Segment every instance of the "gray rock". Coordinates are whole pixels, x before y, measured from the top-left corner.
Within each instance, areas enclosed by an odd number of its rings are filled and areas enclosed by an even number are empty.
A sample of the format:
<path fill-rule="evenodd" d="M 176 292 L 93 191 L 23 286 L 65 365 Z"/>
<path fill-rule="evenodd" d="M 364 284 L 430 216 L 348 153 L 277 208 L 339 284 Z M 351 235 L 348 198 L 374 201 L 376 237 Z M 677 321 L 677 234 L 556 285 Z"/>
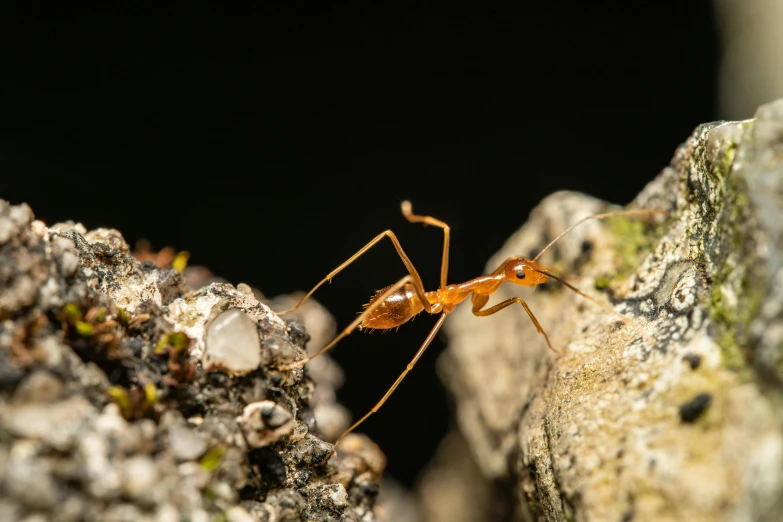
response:
<path fill-rule="evenodd" d="M 23 449 L 21 443 L 17 443 L 12 451 L 4 482 L 11 496 L 26 507 L 32 510 L 46 510 L 54 508 L 58 500 L 58 492 L 57 485 L 53 478 L 50 464 L 44 460 L 36 459 L 34 455 Z"/>
<path fill-rule="evenodd" d="M 179 461 L 194 460 L 203 455 L 207 449 L 207 444 L 203 437 L 185 426 L 173 426 L 169 431 L 170 445 L 173 455 Z"/>
<path fill-rule="evenodd" d="M 122 471 L 123 491 L 125 495 L 131 498 L 143 499 L 149 496 L 151 492 L 156 486 L 159 479 L 158 468 L 150 457 L 136 455 L 131 457 L 122 462 Z"/>
<path fill-rule="evenodd" d="M 49 226 L 35 220 L 28 206 L 13 206 L 0 200 L 0 495 L 0 520 L 124 521 L 299 520 L 373 520 L 374 489 L 381 477 L 374 475 L 358 480 L 366 466 L 361 455 L 342 454 L 333 460 L 333 447 L 309 432 L 315 428 L 312 399 L 319 387 L 317 404 L 334 409 L 337 369 L 315 386 L 306 370 L 279 371 L 281 365 L 303 358 L 306 335 L 300 323 L 282 321 L 246 284 L 239 289 L 212 276 L 189 277 L 187 284 L 176 270 L 137 260 L 117 229 L 87 230 L 79 224 L 67 222 Z"/>
<path fill-rule="evenodd" d="M 62 384 L 60 380 L 47 371 L 38 370 L 34 372 L 21 382 L 14 393 L 13 400 L 16 404 L 53 402 L 59 398 L 62 391 Z"/>
<path fill-rule="evenodd" d="M 569 281 L 632 319 L 628 324 L 561 287 L 547 285 L 546 290 L 523 295 L 555 346 L 566 350 L 562 356 L 553 355 L 526 315 L 514 307 L 489 317 L 470 317 L 470 307 L 458 309 L 445 326 L 451 342 L 439 365 L 442 377 L 456 398 L 458 425 L 485 480 L 510 484 L 511 511 L 524 520 L 780 520 L 783 515 L 783 421 L 779 405 L 783 393 L 783 289 L 783 100 L 760 108 L 754 120 L 701 125 L 677 151 L 672 162 L 633 202 L 632 207 L 667 210 L 670 215 L 658 226 L 625 218 L 589 222 L 567 235 L 541 258 Z M 617 208 L 579 194 L 559 193 L 544 200 L 532 213 L 528 222 L 487 265 L 490 271 L 508 256 L 535 251 L 582 216 Z M 509 289 L 500 291 L 500 299 L 512 296 Z"/>
<path fill-rule="evenodd" d="M 89 417 L 97 413 L 93 405 L 83 397 L 77 396 L 66 400 L 48 404 L 42 403 L 24 404 L 10 410 L 8 414 L 7 429 L 18 436 L 26 438 L 39 439 L 57 449 L 68 449 L 76 440 Z"/>

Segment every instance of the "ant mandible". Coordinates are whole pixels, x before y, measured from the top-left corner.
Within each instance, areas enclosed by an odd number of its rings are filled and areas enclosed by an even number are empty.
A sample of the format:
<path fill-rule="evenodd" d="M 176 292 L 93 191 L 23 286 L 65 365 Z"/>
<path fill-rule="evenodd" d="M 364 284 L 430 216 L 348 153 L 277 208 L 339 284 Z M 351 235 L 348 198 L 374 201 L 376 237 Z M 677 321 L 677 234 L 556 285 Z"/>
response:
<path fill-rule="evenodd" d="M 292 308 L 278 313 L 280 315 L 297 310 L 318 288 L 335 276 L 385 237 L 390 239 L 409 273 L 392 285 L 377 291 L 356 319 L 329 343 L 316 353 L 296 362 L 280 367 L 284 371 L 304 366 L 307 362 L 324 353 L 356 329 L 390 329 L 402 325 L 423 311 L 432 314 L 441 314 L 438 320 L 409 364 L 375 406 L 337 438 L 335 446 L 349 433 L 354 430 L 383 405 L 419 360 L 442 326 L 447 316 L 464 300 L 471 296 L 472 313 L 477 316 L 490 316 L 515 303 L 519 303 L 523 307 L 539 333 L 543 335 L 550 349 L 558 354 L 563 352 L 553 347 L 546 333 L 522 297 L 512 297 L 488 308 L 483 309 L 490 297 L 505 281 L 523 286 L 535 286 L 545 283 L 551 278 L 628 323 L 630 319 L 585 293 L 553 273 L 551 269 L 538 264 L 537 260 L 556 242 L 578 225 L 593 219 L 603 219 L 619 216 L 665 214 L 662 210 L 628 210 L 591 215 L 579 220 L 545 246 L 534 258 L 512 257 L 506 260 L 492 273 L 458 284 L 447 284 L 450 235 L 450 226 L 434 217 L 413 214 L 412 205 L 408 200 L 401 203 L 402 214 L 411 223 L 422 223 L 443 228 L 444 238 L 439 289 L 426 292 L 421 278 L 393 232 L 387 230 L 378 235 L 352 256 L 327 275 Z"/>

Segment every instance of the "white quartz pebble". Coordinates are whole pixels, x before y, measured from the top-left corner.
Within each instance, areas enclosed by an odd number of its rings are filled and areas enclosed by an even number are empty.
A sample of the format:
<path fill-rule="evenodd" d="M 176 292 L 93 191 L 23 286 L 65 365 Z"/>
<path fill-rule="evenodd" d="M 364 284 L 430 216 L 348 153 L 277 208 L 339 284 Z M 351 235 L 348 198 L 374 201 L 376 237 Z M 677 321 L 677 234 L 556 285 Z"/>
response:
<path fill-rule="evenodd" d="M 248 372 L 257 368 L 261 364 L 260 341 L 255 322 L 241 311 L 234 309 L 222 313 L 213 319 L 207 327 L 203 362 L 206 369 L 223 368 L 233 372 Z"/>

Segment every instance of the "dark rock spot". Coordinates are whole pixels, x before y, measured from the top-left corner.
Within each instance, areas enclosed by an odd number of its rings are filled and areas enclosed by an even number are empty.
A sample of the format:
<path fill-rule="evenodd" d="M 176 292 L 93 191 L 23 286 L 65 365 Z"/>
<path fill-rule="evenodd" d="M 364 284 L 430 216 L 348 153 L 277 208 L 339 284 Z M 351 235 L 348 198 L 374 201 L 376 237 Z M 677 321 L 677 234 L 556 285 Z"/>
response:
<path fill-rule="evenodd" d="M 584 255 L 589 255 L 589 254 L 593 249 L 593 244 L 590 240 L 586 239 L 584 239 L 581 244 L 581 253 Z"/>
<path fill-rule="evenodd" d="M 710 393 L 700 393 L 687 402 L 681 405 L 679 409 L 680 418 L 683 422 L 692 423 L 698 419 L 710 405 L 712 398 Z"/>
<path fill-rule="evenodd" d="M 693 353 L 689 353 L 683 356 L 683 360 L 689 364 L 692 370 L 696 370 L 700 366 L 702 358 L 700 355 Z"/>

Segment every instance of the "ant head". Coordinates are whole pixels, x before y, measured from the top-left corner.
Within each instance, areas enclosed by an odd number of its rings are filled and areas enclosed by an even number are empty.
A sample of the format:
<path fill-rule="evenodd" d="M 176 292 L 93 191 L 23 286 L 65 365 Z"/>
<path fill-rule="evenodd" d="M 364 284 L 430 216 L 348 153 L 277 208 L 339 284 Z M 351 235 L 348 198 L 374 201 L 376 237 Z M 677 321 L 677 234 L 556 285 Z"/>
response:
<path fill-rule="evenodd" d="M 507 262 L 504 272 L 505 281 L 524 286 L 534 286 L 548 282 L 548 277 L 544 274 L 536 270 L 539 266 L 534 262 L 521 257 Z"/>

